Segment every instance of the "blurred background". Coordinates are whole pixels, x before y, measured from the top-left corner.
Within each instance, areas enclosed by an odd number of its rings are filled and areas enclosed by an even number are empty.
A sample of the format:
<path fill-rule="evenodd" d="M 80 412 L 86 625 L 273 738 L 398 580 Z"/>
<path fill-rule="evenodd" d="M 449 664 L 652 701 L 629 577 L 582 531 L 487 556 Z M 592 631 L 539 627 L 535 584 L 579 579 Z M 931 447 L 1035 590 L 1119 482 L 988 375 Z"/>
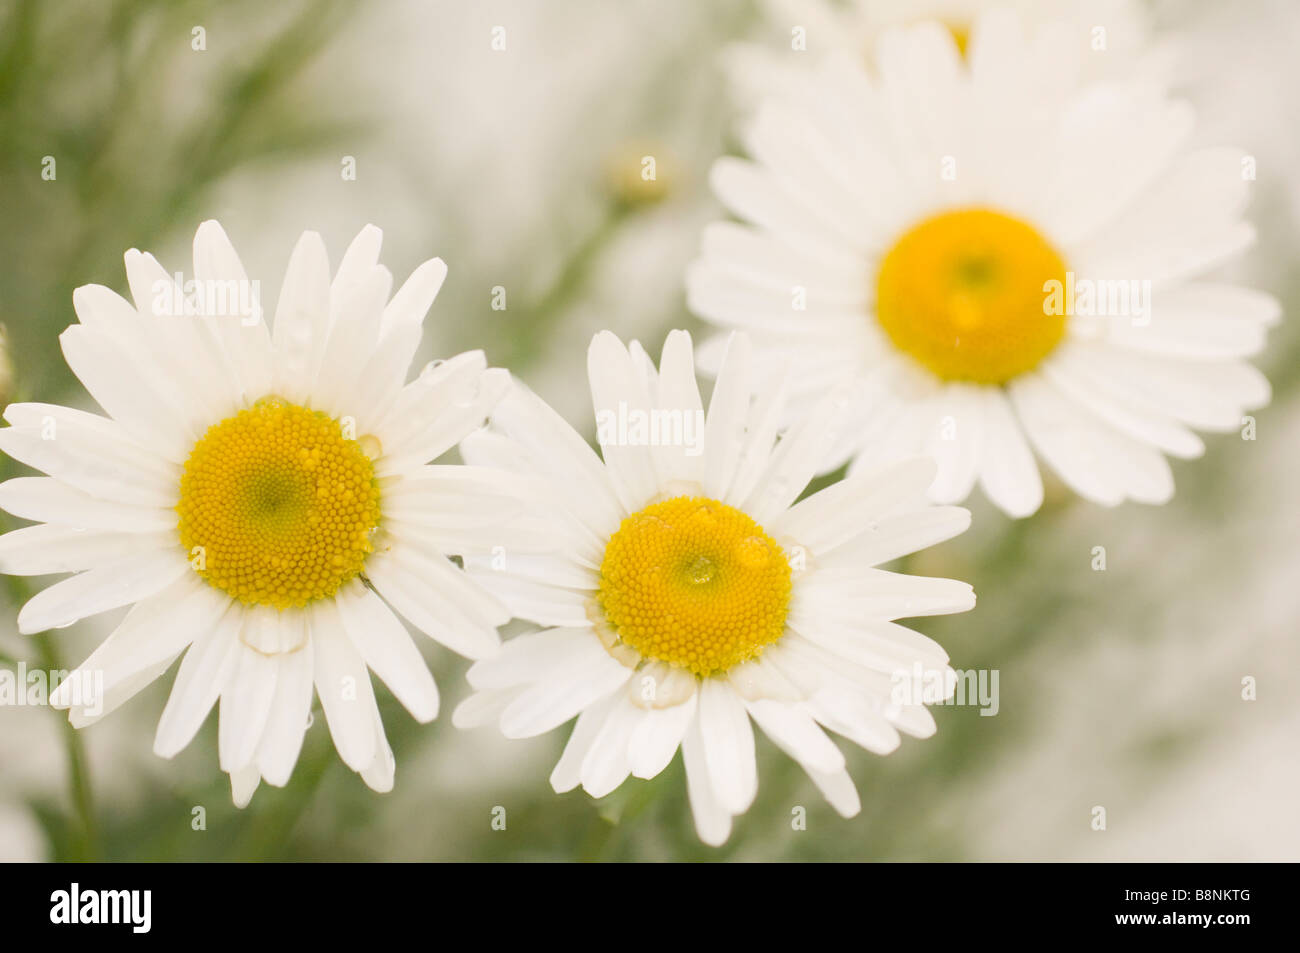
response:
<path fill-rule="evenodd" d="M 452 728 L 449 712 L 465 694 L 464 661 L 420 638 L 443 692 L 443 716 L 421 727 L 377 684 L 399 772 L 394 793 L 376 796 L 339 761 L 318 716 L 288 788 L 261 787 L 247 810 L 236 810 L 216 761 L 216 719 L 171 763 L 150 752 L 171 675 L 75 738 L 61 713 L 42 708 L 0 706 L 0 860 L 1155 860 L 1300 858 L 1300 689 L 1300 492 L 1300 332 L 1284 320 L 1261 362 L 1276 388 L 1273 405 L 1257 414 L 1257 440 L 1210 436 L 1204 460 L 1173 463 L 1179 491 L 1170 506 L 1101 510 L 1056 491 L 1036 519 L 1012 523 L 977 498 L 972 532 L 909 560 L 908 570 L 968 579 L 980 594 L 977 611 L 919 625 L 948 649 L 956 668 L 1000 671 L 1000 712 L 981 718 L 976 707 L 935 709 L 939 733 L 880 759 L 843 743 L 864 804 L 857 819 L 840 820 L 793 763 L 759 739 L 760 795 L 723 849 L 701 847 L 692 828 L 679 760 L 654 782 L 630 781 L 605 800 L 553 793 L 546 780 L 568 730 L 526 742 Z M 220 218 L 269 304 L 299 232 L 320 230 L 335 260 L 368 221 L 385 229 L 384 261 L 399 281 L 424 258 L 442 256 L 451 272 L 427 322 L 423 360 L 475 347 L 516 373 L 574 422 L 590 419 L 584 364 L 590 334 L 606 326 L 657 351 L 668 328 L 700 326 L 685 310 L 681 276 L 706 222 L 721 216 L 705 181 L 711 160 L 732 150 L 740 110 L 730 101 L 719 63 L 733 42 L 789 35 L 759 0 L 574 0 L 499 2 L 285 0 L 0 0 L 0 312 L 8 353 L 0 378 L 5 399 L 89 404 L 57 350 L 76 286 L 95 281 L 125 292 L 122 252 L 149 249 L 171 270 L 190 270 L 190 240 L 200 220 Z M 1173 47 L 1176 90 L 1198 108 L 1201 141 L 1241 145 L 1257 157 L 1259 177 L 1251 215 L 1261 239 L 1233 275 L 1280 297 L 1288 313 L 1300 305 L 1300 65 L 1300 8 L 1286 0 L 1172 1 L 1146 4 L 1154 34 Z M 0 607 L 0 665 L 71 669 L 112 629 L 121 611 L 35 638 L 17 635 L 12 620 L 37 579 L 6 579 Z M 794 806 L 808 809 L 807 830 L 791 830 Z M 644 155 L 656 157 L 656 181 L 641 180 Z M 1095 546 L 1107 549 L 1107 571 L 1092 570 Z M 491 826 L 495 806 L 507 809 L 506 831 Z M 1093 830 L 1094 807 L 1106 808 L 1106 830 Z M 206 830 L 192 829 L 193 808 L 205 808 Z M 1243 678 L 1256 681 L 1256 700 L 1243 700 Z"/>

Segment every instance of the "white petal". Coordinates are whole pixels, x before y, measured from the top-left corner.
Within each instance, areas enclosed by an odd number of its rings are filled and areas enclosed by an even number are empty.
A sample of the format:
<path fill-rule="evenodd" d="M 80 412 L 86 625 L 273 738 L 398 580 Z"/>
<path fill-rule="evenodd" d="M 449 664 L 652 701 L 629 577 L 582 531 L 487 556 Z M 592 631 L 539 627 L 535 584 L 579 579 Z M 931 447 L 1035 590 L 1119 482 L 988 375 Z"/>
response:
<path fill-rule="evenodd" d="M 386 454 L 392 454 L 396 448 L 415 442 L 419 435 L 447 411 L 457 406 L 468 406 L 480 388 L 482 378 L 487 369 L 486 360 L 482 351 L 469 351 L 426 365 L 415 380 L 402 387 L 394 401 L 373 423 L 371 431 L 381 439 Z"/>
<path fill-rule="evenodd" d="M 507 577 L 537 583 L 551 587 L 578 590 L 590 593 L 599 588 L 600 581 L 598 569 L 562 551 L 552 553 L 509 555 L 497 569 L 492 566 L 490 555 L 466 558 L 466 566 L 472 578 L 493 592 L 490 580 L 495 577 Z"/>
<path fill-rule="evenodd" d="M 218 731 L 219 759 L 222 770 L 230 772 L 256 762 L 256 753 L 263 736 L 276 694 L 279 669 L 277 657 L 264 655 L 242 643 L 236 650 L 236 664 L 221 694 Z M 258 607 L 245 614 L 245 625 L 249 624 L 249 616 L 277 610 Z"/>
<path fill-rule="evenodd" d="M 1040 372 L 1066 398 L 1089 410 L 1110 427 L 1143 444 L 1149 444 L 1167 453 L 1186 458 L 1201 456 L 1205 450 L 1204 444 L 1199 437 L 1179 422 L 1161 414 L 1135 409 L 1091 385 L 1086 377 L 1079 377 L 1078 367 L 1067 358 L 1049 361 L 1042 365 Z"/>
<path fill-rule="evenodd" d="M 476 659 L 490 656 L 498 650 L 500 642 L 495 627 L 508 620 L 509 612 L 473 582 L 458 568 L 445 559 L 428 557 L 409 547 L 395 544 L 391 550 L 368 559 L 366 570 L 368 578 L 383 598 L 417 629 L 460 654 Z"/>
<path fill-rule="evenodd" d="M 199 637 L 185 654 L 157 728 L 154 746 L 154 753 L 165 758 L 172 758 L 189 744 L 216 702 L 234 671 L 240 646 L 238 635 L 243 622 L 243 608 L 233 602 L 221 619 L 211 631 Z"/>
<path fill-rule="evenodd" d="M 550 670 L 546 679 L 529 686 L 505 710 L 501 719 L 501 732 L 508 738 L 531 737 L 552 730 L 572 718 L 585 708 L 604 697 L 626 683 L 633 673 L 611 657 L 600 644 L 596 636 L 590 635 L 590 647 L 577 656 L 570 655 L 562 671 Z"/>
<path fill-rule="evenodd" d="M 985 438 L 985 403 L 982 394 L 987 388 L 964 384 L 949 384 L 935 400 L 934 409 L 938 416 L 936 425 L 930 430 L 926 442 L 926 452 L 938 462 L 938 472 L 930 491 L 932 499 L 938 503 L 957 503 L 967 498 L 974 485 L 984 452 Z"/>
<path fill-rule="evenodd" d="M 348 638 L 333 600 L 321 600 L 312 607 L 310 623 L 313 648 L 314 681 L 334 743 L 343 761 L 356 772 L 371 766 L 376 754 L 376 738 L 374 728 L 377 706 L 364 660 Z"/>
<path fill-rule="evenodd" d="M 101 672 L 105 691 L 136 674 L 175 657 L 193 641 L 211 630 L 226 612 L 231 600 L 193 574 L 185 574 L 165 590 L 135 605 L 122 622 L 79 668 L 80 671 Z M 68 696 L 61 687 L 50 694 L 50 705 L 57 708 L 68 707 Z"/>
<path fill-rule="evenodd" d="M 620 702 L 619 693 L 615 692 L 588 707 L 580 713 L 560 758 L 548 779 L 556 793 L 564 793 L 575 788 L 581 783 L 583 762 L 594 740 L 603 727 L 610 710 Z"/>
<path fill-rule="evenodd" d="M 849 818 L 856 816 L 861 810 L 860 798 L 847 769 L 826 773 L 810 769 L 806 772 L 829 803 L 842 817 Z"/>
<path fill-rule="evenodd" d="M 118 338 L 135 362 L 133 371 L 152 382 L 155 390 L 163 394 L 189 424 L 192 434 L 201 434 L 212 422 L 229 416 L 243 401 L 237 366 L 224 349 L 218 324 L 228 318 L 207 316 L 209 309 L 218 314 L 224 309 L 217 299 L 218 288 L 204 289 L 199 304 L 184 297 L 184 290 L 153 256 L 132 249 L 124 256 L 129 281 L 139 313 L 136 335 Z"/>
<path fill-rule="evenodd" d="M 89 530 L 51 524 L 38 524 L 9 532 L 0 537 L 0 572 L 13 575 L 38 575 L 78 571 L 143 556 L 157 550 L 175 549 L 177 545 L 174 531 L 155 533 L 131 533 L 102 530 Z"/>
<path fill-rule="evenodd" d="M 239 307 L 217 319 L 218 332 L 237 372 L 244 400 L 251 403 L 267 395 L 272 387 L 272 363 L 271 336 L 260 301 L 253 297 L 256 293 L 234 248 L 221 226 L 213 219 L 201 224 L 196 233 L 193 249 L 195 276 L 200 282 L 235 282 L 235 287 L 241 289 Z"/>
<path fill-rule="evenodd" d="M 377 793 L 390 793 L 394 786 L 396 764 L 394 754 L 387 740 L 382 721 L 378 707 L 373 712 L 375 739 L 375 755 L 370 765 L 359 773 L 367 786 Z"/>
<path fill-rule="evenodd" d="M 336 597 L 340 619 L 351 641 L 369 667 L 418 721 L 426 723 L 437 717 L 439 697 L 433 677 L 407 631 L 381 599 L 359 582 L 355 580 L 340 590 Z"/>
<path fill-rule="evenodd" d="M 692 721 L 682 741 L 683 761 L 687 777 L 688 794 L 697 833 L 702 841 L 711 846 L 719 846 L 727 840 L 731 831 L 731 816 L 723 806 L 712 788 L 706 748 L 701 731 L 699 714 Z"/>
<path fill-rule="evenodd" d="M 743 334 L 732 334 L 726 340 L 726 349 L 710 401 L 706 425 L 703 488 L 706 495 L 714 499 L 725 499 L 735 474 L 745 442 L 746 425 L 752 396 L 750 344 L 749 337 Z"/>
<path fill-rule="evenodd" d="M 503 369 L 491 368 L 460 381 L 456 392 L 441 395 L 446 404 L 433 396 L 444 389 L 437 384 L 439 367 L 433 374 L 423 375 L 405 388 L 394 406 L 394 412 L 402 411 L 409 403 L 416 402 L 408 411 L 405 424 L 392 425 L 392 432 L 379 431 L 386 453 L 377 463 L 376 471 L 381 477 L 401 473 L 412 466 L 422 464 L 441 456 L 481 426 L 510 387 L 510 374 Z"/>
<path fill-rule="evenodd" d="M 381 316 L 391 288 L 391 274 L 383 266 L 376 266 L 340 301 L 333 302 L 334 315 L 320 358 L 320 364 L 313 386 L 313 404 L 337 419 L 348 417 L 359 420 L 356 394 L 375 388 L 375 382 L 360 379 L 363 368 L 362 356 L 373 354 L 378 337 Z"/>
<path fill-rule="evenodd" d="M 383 234 L 381 229 L 372 224 L 366 224 L 352 241 L 340 262 L 330 286 L 330 296 L 333 304 L 344 300 L 362 284 L 366 281 L 372 269 L 377 266 L 382 244 Z"/>
<path fill-rule="evenodd" d="M 182 575 L 190 572 L 189 566 L 177 550 L 158 550 L 131 559 L 90 569 L 48 587 L 28 601 L 19 613 L 17 622 L 19 631 L 28 634 L 64 627 L 80 619 L 148 598 L 163 590 Z"/>
<path fill-rule="evenodd" d="M 914 507 L 924 499 L 925 492 L 936 472 L 936 466 L 932 459 L 919 457 L 873 472 L 857 471 L 851 476 L 800 501 L 771 523 L 772 532 L 789 536 L 811 553 L 824 553 L 866 534 L 874 534 L 881 522 L 907 504 Z"/>
<path fill-rule="evenodd" d="M 174 510 L 155 507 L 144 507 L 97 499 L 49 477 L 17 477 L 0 484 L 0 508 L 20 518 L 92 530 L 105 530 L 135 533 L 157 533 L 176 529 L 177 518 Z"/>
<path fill-rule="evenodd" d="M 485 690 L 524 685 L 549 678 L 553 671 L 561 672 L 575 664 L 580 664 L 591 652 L 593 643 L 599 644 L 595 633 L 589 627 L 548 629 L 523 634 L 504 642 L 499 653 L 488 659 L 475 662 L 467 674 L 468 681 L 476 689 Z"/>
<path fill-rule="evenodd" d="M 702 681 L 699 699 L 698 721 L 705 745 L 705 752 L 710 788 L 727 811 L 733 815 L 743 813 L 750 806 L 757 791 L 757 779 L 752 728 L 743 703 L 725 681 L 710 678 Z"/>
<path fill-rule="evenodd" d="M 566 528 L 563 516 L 543 504 L 550 490 L 542 482 L 512 472 L 479 465 L 429 465 L 418 468 L 385 488 L 384 512 L 388 533 L 425 551 L 443 556 L 485 554 L 519 556 L 562 549 L 558 536 Z M 507 439 L 480 431 L 471 442 L 477 445 L 482 439 L 503 440 Z"/>
<path fill-rule="evenodd" d="M 1041 374 L 1029 374 L 1017 379 L 1011 386 L 1012 401 L 1035 447 L 1066 484 L 1082 496 L 1102 505 L 1115 505 L 1129 497 L 1141 502 L 1158 504 L 1166 502 L 1173 494 L 1173 481 L 1167 462 L 1160 453 L 1108 427 L 1085 408 L 1068 402 Z"/>
<path fill-rule="evenodd" d="M 631 770 L 630 757 L 630 741 L 632 733 L 645 714 L 643 710 L 628 701 L 625 693 L 621 693 L 592 742 L 582 763 L 581 773 L 584 790 L 594 798 L 604 797 L 616 789 L 628 776 Z"/>
<path fill-rule="evenodd" d="M 686 331 L 675 330 L 668 334 L 662 353 L 658 389 L 657 408 L 668 413 L 673 421 L 680 413 L 681 427 L 680 433 L 671 428 L 666 441 L 661 433 L 661 443 L 653 448 L 656 460 L 656 469 L 662 480 L 699 483 L 703 472 L 703 453 L 706 434 L 705 417 L 697 383 L 690 336 Z"/>
<path fill-rule="evenodd" d="M 743 219 L 758 225 L 812 255 L 824 251 L 830 256 L 843 248 L 843 244 L 824 234 L 824 223 L 810 220 L 801 197 L 791 193 L 787 186 L 764 168 L 753 163 L 725 156 L 716 161 L 710 170 L 710 185 L 720 201 Z"/>
<path fill-rule="evenodd" d="M 565 588 L 546 582 L 537 582 L 519 578 L 504 572 L 475 573 L 473 577 L 506 605 L 514 617 L 530 620 L 544 626 L 581 627 L 589 624 L 588 606 L 592 598 L 591 592 Z"/>
<path fill-rule="evenodd" d="M 406 326 L 421 326 L 447 275 L 447 266 L 441 259 L 435 258 L 424 262 L 417 267 L 393 296 L 383 315 L 383 330 L 385 335 L 396 328 Z"/>
<path fill-rule="evenodd" d="M 1188 362 L 1138 354 L 1107 346 L 1072 342 L 1070 347 L 1059 350 L 1056 360 L 1069 363 L 1073 373 L 1138 411 L 1146 411 L 1180 420 L 1199 429 L 1228 432 L 1240 428 L 1242 411 L 1266 405 L 1271 397 L 1268 380 L 1251 365 L 1239 362 Z"/>
<path fill-rule="evenodd" d="M 616 496 L 610 475 L 601 460 L 581 436 L 549 404 L 515 380 L 492 414 L 493 424 L 510 439 L 507 445 L 488 440 L 473 448 L 469 440 L 461 445 L 468 462 L 475 463 L 474 450 L 491 454 L 483 463 L 511 468 L 517 472 L 547 477 L 559 509 L 573 517 L 600 546 L 615 531 L 626 512 Z M 507 461 L 501 454 L 508 447 L 514 447 L 513 460 Z"/>
<path fill-rule="evenodd" d="M 605 330 L 594 337 L 588 350 L 588 369 L 593 407 L 601 437 L 607 437 L 609 442 L 601 442 L 601 452 L 621 504 L 630 512 L 640 509 L 658 492 L 660 482 L 656 469 L 654 455 L 649 446 L 630 443 L 619 438 L 616 422 L 630 414 L 648 415 L 652 408 L 650 396 L 635 368 L 627 349 L 615 335 Z"/>
<path fill-rule="evenodd" d="M 134 442 L 113 420 L 49 405 L 11 405 L 4 415 L 14 426 L 0 430 L 0 449 L 16 459 L 94 497 L 150 507 L 172 507 L 176 502 L 180 478 L 180 469 L 154 456 Z M 38 420 L 25 423 L 36 415 Z"/>
<path fill-rule="evenodd" d="M 180 463 L 186 458 L 198 436 L 187 414 L 177 408 L 179 402 L 148 375 L 141 372 L 137 361 L 128 355 L 116 341 L 87 327 L 73 325 L 61 334 L 60 341 L 65 358 L 69 366 L 103 410 L 123 427 L 134 439 L 169 461 Z"/>
<path fill-rule="evenodd" d="M 820 693 L 807 703 L 809 711 L 822 724 L 868 750 L 881 755 L 888 754 L 895 750 L 901 742 L 896 729 L 862 697 L 847 691 L 827 690 Z"/>
<path fill-rule="evenodd" d="M 831 612 L 859 618 L 883 620 L 967 611 L 975 605 L 975 596 L 970 585 L 959 580 L 905 574 L 876 569 L 855 568 L 845 571 L 822 571 L 812 573 L 800 581 L 795 599 L 800 604 L 821 605 Z"/>
<path fill-rule="evenodd" d="M 961 534 L 971 525 L 971 511 L 955 506 L 927 506 L 904 514 L 885 518 L 871 525 L 867 530 L 817 560 L 820 567 L 871 567 L 923 549 Z"/>
<path fill-rule="evenodd" d="M 1026 517 L 1037 511 L 1042 502 L 1043 490 L 1041 475 L 1023 434 L 1002 390 L 990 388 L 985 390 L 985 448 L 980 473 L 980 484 L 984 492 L 995 505 L 1014 518 Z"/>
<path fill-rule="evenodd" d="M 379 342 L 364 366 L 360 379 L 362 385 L 353 398 L 359 423 L 366 428 L 376 424 L 397 400 L 422 337 L 423 320 L 446 275 L 447 268 L 440 259 L 431 259 L 416 269 L 387 305 L 381 321 Z"/>
<path fill-rule="evenodd" d="M 500 716 L 521 690 L 517 685 L 506 688 L 476 691 L 461 701 L 452 712 L 452 724 L 459 729 L 469 729 L 499 722 Z M 576 779 L 571 787 L 577 785 Z"/>
<path fill-rule="evenodd" d="M 89 692 L 93 704 L 77 706 L 75 697 L 69 709 L 69 722 L 75 728 L 80 729 L 96 723 L 122 705 L 152 683 L 170 668 L 176 657 L 172 656 L 115 682 L 99 696 L 94 696 L 93 678 L 90 686 L 83 684 L 83 692 Z"/>
<path fill-rule="evenodd" d="M 681 743 L 687 730 L 694 719 L 698 706 L 698 694 L 693 692 L 685 702 L 668 708 L 652 708 L 647 710 L 633 731 L 629 743 L 631 773 L 636 777 L 646 779 L 655 777 L 668 766 Z"/>
<path fill-rule="evenodd" d="M 783 436 L 742 508 L 763 526 L 769 523 L 791 506 L 815 474 L 838 438 L 838 429 L 848 405 L 846 391 L 838 388 L 813 407 L 804 419 L 790 428 Z"/>
<path fill-rule="evenodd" d="M 769 657 L 759 656 L 734 667 L 727 672 L 726 679 L 733 689 L 746 701 L 766 699 L 793 702 L 803 698 L 802 692 Z"/>
<path fill-rule="evenodd" d="M 937 642 L 896 623 L 862 619 L 851 613 L 841 615 L 822 609 L 799 606 L 792 610 L 787 621 L 789 627 L 803 637 L 835 655 L 858 665 L 889 673 L 910 668 L 913 663 L 920 662 L 930 667 L 944 666 L 948 661 L 948 655 Z"/>
<path fill-rule="evenodd" d="M 273 391 L 292 401 L 301 402 L 308 396 L 325 343 L 330 315 L 330 277 L 327 251 L 319 234 L 309 231 L 301 236 L 291 255 L 278 300 L 273 331 L 274 354 Z"/>
<path fill-rule="evenodd" d="M 802 707 L 775 701 L 761 700 L 748 703 L 746 707 L 763 732 L 782 750 L 807 770 L 831 773 L 842 771 L 846 764 L 841 751 L 825 734 L 810 715 Z"/>
<path fill-rule="evenodd" d="M 309 639 L 302 647 L 295 651 L 272 657 L 278 667 L 275 698 L 266 718 L 266 726 L 258 750 L 257 761 L 261 774 L 270 785 L 281 786 L 287 784 L 299 755 L 310 715 L 313 692 L 313 643 Z"/>
<path fill-rule="evenodd" d="M 232 772 L 230 776 L 232 791 L 232 800 L 236 807 L 241 809 L 247 806 L 260 783 L 261 777 L 260 772 L 256 764 L 250 764 L 245 767 Z"/>

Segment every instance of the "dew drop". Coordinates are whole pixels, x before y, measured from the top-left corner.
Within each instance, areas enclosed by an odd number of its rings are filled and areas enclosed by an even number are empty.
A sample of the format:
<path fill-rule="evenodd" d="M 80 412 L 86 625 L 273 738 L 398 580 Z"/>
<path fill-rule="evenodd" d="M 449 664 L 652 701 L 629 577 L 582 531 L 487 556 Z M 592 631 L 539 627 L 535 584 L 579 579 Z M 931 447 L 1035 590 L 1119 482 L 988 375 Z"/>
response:
<path fill-rule="evenodd" d="M 697 585 L 702 585 L 708 583 L 714 579 L 717 569 L 716 563 L 712 560 L 705 556 L 698 556 L 687 568 L 687 576 L 691 582 Z"/>

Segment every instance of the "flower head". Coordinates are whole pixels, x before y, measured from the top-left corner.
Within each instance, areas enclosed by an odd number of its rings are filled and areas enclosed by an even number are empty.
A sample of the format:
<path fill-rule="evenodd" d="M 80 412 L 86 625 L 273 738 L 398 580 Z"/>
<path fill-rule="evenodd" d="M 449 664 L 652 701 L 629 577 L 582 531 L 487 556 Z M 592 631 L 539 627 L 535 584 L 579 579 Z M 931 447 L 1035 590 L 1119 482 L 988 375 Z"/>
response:
<path fill-rule="evenodd" d="M 839 812 L 851 817 L 860 807 L 841 752 L 823 728 L 883 755 L 899 745 L 899 731 L 925 737 L 936 728 L 921 700 L 897 698 L 892 679 L 918 665 L 946 674 L 948 657 L 936 643 L 893 620 L 967 610 L 975 603 L 968 584 L 885 572 L 875 566 L 960 533 L 970 524 L 967 510 L 929 505 L 924 492 L 935 467 L 925 458 L 885 467 L 799 499 L 835 432 L 843 401 L 832 395 L 777 440 L 785 385 L 755 374 L 745 336 L 731 338 L 706 415 L 697 386 L 690 337 L 676 330 L 667 339 L 658 369 L 635 341 L 629 348 L 607 331 L 595 336 L 589 352 L 589 376 L 603 459 L 535 395 L 516 385 L 494 413 L 492 427 L 471 435 L 462 446 L 468 460 L 530 477 L 531 512 L 550 525 L 552 553 L 469 558 L 468 569 L 518 615 L 544 627 L 507 641 L 499 657 L 474 663 L 468 677 L 476 692 L 455 710 L 460 727 L 496 722 L 507 737 L 532 737 L 578 719 L 551 782 L 559 792 L 581 785 L 596 798 L 610 793 L 628 777 L 653 778 L 682 749 L 697 829 L 703 841 L 720 845 L 757 793 L 752 721 L 803 767 Z"/>
<path fill-rule="evenodd" d="M 0 570 L 16 574 L 75 573 L 31 598 L 18 615 L 22 632 L 37 632 L 128 605 L 127 617 L 50 699 L 78 725 L 90 723 L 128 699 L 183 656 L 154 746 L 166 758 L 187 746 L 213 706 L 220 704 L 219 761 L 232 780 L 236 803 L 245 804 L 261 779 L 284 785 L 298 757 L 316 691 L 340 757 L 376 791 L 391 788 L 395 768 L 369 678 L 372 670 L 421 722 L 435 718 L 440 703 L 435 683 L 398 614 L 435 640 L 475 659 L 494 653 L 507 611 L 447 558 L 481 545 L 481 531 L 511 516 L 499 474 L 428 464 L 481 424 L 508 384 L 506 372 L 487 368 L 479 351 L 429 365 L 409 384 L 405 375 L 420 343 L 423 319 L 446 274 L 440 259 L 423 263 L 390 300 L 391 274 L 377 262 L 382 234 L 372 226 L 359 233 L 331 279 L 324 243 L 306 232 L 292 254 L 271 329 L 264 320 L 258 295 L 220 225 L 207 221 L 194 238 L 194 280 L 180 284 L 149 255 L 130 250 L 125 261 L 134 304 L 101 286 L 80 287 L 73 296 L 79 321 L 60 338 L 67 361 L 107 416 L 46 404 L 10 404 L 0 449 L 49 476 L 19 477 L 0 485 L 0 508 L 37 524 L 0 536 Z M 94 685 L 102 697 L 86 698 L 85 685 Z"/>
<path fill-rule="evenodd" d="M 964 58 L 949 31 L 935 21 L 889 31 L 879 41 L 873 74 L 853 57 L 830 55 L 763 103 L 744 136 L 752 161 L 722 158 L 711 176 L 719 197 L 744 223 L 711 225 L 687 283 L 692 310 L 721 328 L 752 332 L 760 369 L 792 368 L 792 411 L 797 417 L 837 380 L 854 386 L 848 422 L 819 472 L 927 453 L 940 465 L 932 491 L 936 502 L 963 501 L 977 482 L 996 505 L 1015 517 L 1036 512 L 1044 491 L 1031 448 L 1079 495 L 1102 504 L 1167 502 L 1175 488 L 1166 455 L 1194 458 L 1205 450 L 1194 430 L 1233 431 L 1270 396 L 1268 382 L 1243 359 L 1259 351 L 1279 309 L 1273 298 L 1211 277 L 1212 270 L 1239 255 L 1254 238 L 1240 214 L 1250 191 L 1250 161 L 1239 149 L 1187 149 L 1194 122 L 1187 105 L 1167 98 L 1159 86 L 1133 77 L 1100 82 L 1088 78 L 1069 33 L 1047 25 L 1030 31 L 1012 11 L 998 10 L 976 17 Z M 723 334 L 702 348 L 701 364 L 715 370 L 726 341 Z"/>

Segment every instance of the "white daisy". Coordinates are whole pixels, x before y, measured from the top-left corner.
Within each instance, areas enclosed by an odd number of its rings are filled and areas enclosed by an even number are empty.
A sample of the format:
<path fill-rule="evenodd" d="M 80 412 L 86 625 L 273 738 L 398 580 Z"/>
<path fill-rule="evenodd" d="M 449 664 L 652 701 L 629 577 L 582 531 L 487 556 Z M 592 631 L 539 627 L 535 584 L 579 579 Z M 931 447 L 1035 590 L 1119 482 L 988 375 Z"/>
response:
<path fill-rule="evenodd" d="M 687 333 L 669 334 L 658 370 L 636 342 L 629 349 L 608 331 L 595 336 L 588 355 L 589 376 L 604 460 L 540 398 L 516 385 L 493 414 L 493 427 L 472 434 L 461 447 L 468 460 L 535 478 L 534 512 L 551 515 L 557 548 L 548 555 L 470 558 L 466 566 L 520 616 L 547 628 L 506 641 L 499 657 L 475 663 L 468 674 L 475 691 L 452 715 L 461 728 L 496 721 L 507 738 L 533 737 L 579 717 L 550 782 L 560 793 L 581 785 L 595 798 L 609 794 L 629 776 L 652 778 L 665 768 L 681 745 L 696 828 L 706 843 L 720 845 L 756 795 L 757 780 L 751 720 L 803 767 L 839 813 L 852 817 L 860 806 L 841 751 L 822 731 L 823 726 L 876 753 L 887 754 L 899 744 L 899 732 L 928 737 L 936 725 L 921 700 L 897 695 L 894 678 L 919 666 L 947 674 L 947 654 L 935 643 L 892 619 L 964 611 L 975 605 L 971 587 L 958 581 L 897 575 L 874 566 L 965 531 L 970 519 L 966 509 L 929 506 L 924 493 L 934 465 L 923 458 L 848 479 L 796 503 L 833 435 L 842 402 L 833 395 L 776 442 L 784 385 L 754 375 L 745 336 L 732 337 L 705 419 Z"/>
<path fill-rule="evenodd" d="M 434 681 L 398 614 L 437 641 L 472 658 L 487 657 L 500 646 L 495 629 L 509 614 L 445 556 L 481 544 L 481 534 L 512 514 L 501 473 L 428 464 L 482 423 L 510 380 L 475 351 L 429 365 L 411 384 L 404 380 L 421 338 L 422 322 L 447 272 L 438 258 L 422 264 L 389 301 L 391 274 L 377 263 L 382 232 L 367 226 L 352 243 L 332 280 L 320 235 L 305 232 L 289 260 L 272 331 L 266 326 L 238 257 L 218 223 L 206 222 L 194 238 L 194 281 L 180 287 L 152 256 L 132 250 L 124 258 L 134 306 L 103 286 L 83 286 L 73 293 L 79 322 L 60 337 L 67 362 L 108 416 L 44 404 L 9 405 L 0 450 L 50 475 L 0 483 L 0 508 L 38 524 L 0 536 L 0 571 L 28 575 L 75 572 L 32 598 L 19 612 L 18 627 L 28 633 L 67 626 L 85 617 L 130 604 L 126 618 L 51 698 L 79 726 L 91 723 L 141 690 L 184 654 L 156 735 L 155 752 L 169 758 L 185 747 L 219 700 L 219 766 L 230 773 L 235 802 L 244 806 L 261 780 L 285 785 L 300 752 L 315 689 L 341 759 L 377 791 L 392 788 L 394 767 L 367 670 L 372 670 L 422 723 L 435 717 L 440 703 Z"/>
<path fill-rule="evenodd" d="M 1174 492 L 1166 454 L 1194 458 L 1204 447 L 1191 428 L 1227 432 L 1242 427 L 1244 412 L 1268 402 L 1268 383 L 1244 358 L 1260 350 L 1279 307 L 1267 296 L 1204 276 L 1248 247 L 1254 232 L 1240 217 L 1250 186 L 1248 157 L 1230 148 L 1183 152 L 1194 122 L 1188 108 L 1149 84 L 1085 82 L 1053 30 L 1024 35 L 1015 15 L 999 10 L 976 20 L 965 62 L 947 31 L 932 23 L 891 31 L 878 46 L 878 79 L 848 58 L 831 57 L 786 96 L 766 102 L 744 137 L 754 162 L 724 157 L 713 168 L 713 187 L 726 206 L 747 223 L 710 225 L 687 281 L 691 309 L 719 326 L 750 330 L 763 375 L 776 366 L 792 366 L 796 412 L 836 379 L 852 379 L 859 390 L 842 441 L 820 469 L 927 451 L 940 462 L 933 499 L 953 503 L 967 497 L 977 479 L 992 502 L 1016 517 L 1035 512 L 1043 486 L 1029 446 L 1079 495 L 1109 506 L 1128 499 L 1160 504 Z M 701 365 L 715 367 L 722 337 L 702 349 Z"/>

